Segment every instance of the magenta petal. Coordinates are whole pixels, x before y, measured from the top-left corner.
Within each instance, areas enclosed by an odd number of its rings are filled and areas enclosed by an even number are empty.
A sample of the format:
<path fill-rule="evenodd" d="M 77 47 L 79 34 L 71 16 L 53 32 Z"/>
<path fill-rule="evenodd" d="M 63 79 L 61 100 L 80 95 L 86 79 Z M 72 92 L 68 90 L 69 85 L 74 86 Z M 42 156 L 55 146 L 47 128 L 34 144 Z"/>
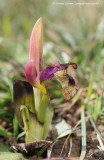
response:
<path fill-rule="evenodd" d="M 28 62 L 25 67 L 25 74 L 26 78 L 30 84 L 34 86 L 35 84 L 35 80 L 37 76 L 37 72 L 36 71 L 34 62 Z"/>
<path fill-rule="evenodd" d="M 40 80 L 43 81 L 47 79 L 53 78 L 55 71 L 56 73 L 59 69 L 59 67 L 55 66 L 56 67 L 51 66 L 49 67 L 48 67 L 42 71 L 40 73 Z"/>
<path fill-rule="evenodd" d="M 34 60 L 34 65 L 37 72 L 37 76 L 36 79 L 34 79 L 35 82 L 37 80 L 39 83 L 39 74 L 40 70 L 42 67 L 42 60 L 43 62 L 42 55 L 43 39 L 43 22 L 41 17 L 35 24 L 35 26 L 33 28 L 30 39 L 29 53 L 29 57 L 28 61 L 31 62 L 31 61 L 33 62 Z"/>
<path fill-rule="evenodd" d="M 66 70 L 67 69 L 69 65 L 73 65 L 72 66 L 75 70 L 77 67 L 78 66 L 74 63 L 72 63 L 60 64 L 59 62 L 57 63 L 53 66 L 50 66 L 46 68 L 42 71 L 40 73 L 40 81 L 42 82 L 43 81 L 54 77 L 54 73 L 55 73 L 60 70 Z"/>
<path fill-rule="evenodd" d="M 42 55 L 42 51 L 43 35 L 43 25 L 42 18 L 40 18 L 36 23 L 34 27 L 33 28 L 30 39 L 29 54 L 28 61 L 25 68 L 25 72 L 26 78 L 31 85 L 35 86 L 35 82 L 38 81 L 36 82 L 40 82 L 39 78 L 40 72 L 40 70 L 42 66 L 42 60 L 43 62 Z"/>

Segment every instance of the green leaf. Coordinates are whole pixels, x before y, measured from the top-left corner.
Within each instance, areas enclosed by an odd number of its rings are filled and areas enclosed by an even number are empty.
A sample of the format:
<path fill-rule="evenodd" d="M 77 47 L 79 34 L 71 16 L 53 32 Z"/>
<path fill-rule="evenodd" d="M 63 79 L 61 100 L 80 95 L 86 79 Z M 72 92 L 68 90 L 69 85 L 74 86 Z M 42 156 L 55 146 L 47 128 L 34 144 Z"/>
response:
<path fill-rule="evenodd" d="M 7 130 L 1 127 L 0 130 L 0 135 L 6 138 L 10 137 L 11 135 L 12 137 L 12 133 L 7 131 Z"/>
<path fill-rule="evenodd" d="M 0 152 L 0 160 L 22 160 L 20 159 L 25 160 L 27 160 L 21 155 L 23 154 L 18 153 L 4 152 Z"/>
<path fill-rule="evenodd" d="M 0 152 L 9 152 L 9 146 L 4 144 L 0 143 Z"/>
<path fill-rule="evenodd" d="M 23 132 L 19 134 L 18 135 L 16 139 L 17 140 L 26 134 L 26 131 Z"/>
<path fill-rule="evenodd" d="M 28 106 L 31 111 L 34 112 L 35 112 L 34 102 L 34 98 L 33 89 L 31 85 L 27 82 L 25 81 L 18 80 L 14 82 L 14 105 L 17 118 L 19 122 L 19 123 L 21 127 L 23 123 L 22 123 L 23 121 L 21 115 L 20 107 L 23 105 Z"/>
<path fill-rule="evenodd" d="M 16 136 L 18 135 L 19 129 L 19 124 L 16 116 L 15 114 L 13 121 L 13 133 L 14 131 L 13 135 Z"/>

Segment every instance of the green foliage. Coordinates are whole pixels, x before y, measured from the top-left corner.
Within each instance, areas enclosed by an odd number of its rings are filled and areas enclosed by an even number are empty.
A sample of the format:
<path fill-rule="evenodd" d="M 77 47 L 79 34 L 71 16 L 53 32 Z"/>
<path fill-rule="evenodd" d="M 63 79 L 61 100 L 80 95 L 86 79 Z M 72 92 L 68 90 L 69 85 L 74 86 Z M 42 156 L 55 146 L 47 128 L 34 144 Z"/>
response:
<path fill-rule="evenodd" d="M 27 160 L 22 156 L 23 155 L 19 153 L 5 152 L 0 152 L 0 160 L 8 160 L 6 159 L 11 160 L 22 160 L 20 159 L 25 160 Z"/>
<path fill-rule="evenodd" d="M 93 119 L 96 121 L 99 117 L 100 116 L 101 116 L 102 111 L 103 113 L 102 102 L 102 97 L 98 96 L 97 95 L 96 100 L 90 108 L 89 106 L 89 110 L 91 114 Z"/>
<path fill-rule="evenodd" d="M 22 160 L 20 159 L 25 160 L 27 160 L 21 155 L 23 154 L 18 153 L 14 153 L 10 152 L 9 148 L 11 148 L 9 146 L 4 144 L 0 143 L 0 160 L 8 160 L 6 159 L 11 160 Z"/>
<path fill-rule="evenodd" d="M 9 152 L 9 146 L 4 144 L 0 143 L 0 152 Z"/>
<path fill-rule="evenodd" d="M 90 111 L 90 113 L 92 117 L 96 122 L 97 120 L 101 115 L 103 112 L 103 97 L 102 96 L 104 95 L 98 95 L 95 90 L 93 85 L 94 83 L 94 78 L 93 73 L 90 77 L 89 84 L 87 92 L 87 94 L 86 98 L 83 99 L 83 103 L 86 110 Z"/>
<path fill-rule="evenodd" d="M 13 135 L 16 136 L 18 135 L 19 131 L 19 123 L 15 114 L 13 121 Z"/>
<path fill-rule="evenodd" d="M 7 131 L 7 130 L 1 127 L 0 128 L 0 135 L 6 138 L 7 138 L 13 135 L 12 134 L 12 133 Z"/>

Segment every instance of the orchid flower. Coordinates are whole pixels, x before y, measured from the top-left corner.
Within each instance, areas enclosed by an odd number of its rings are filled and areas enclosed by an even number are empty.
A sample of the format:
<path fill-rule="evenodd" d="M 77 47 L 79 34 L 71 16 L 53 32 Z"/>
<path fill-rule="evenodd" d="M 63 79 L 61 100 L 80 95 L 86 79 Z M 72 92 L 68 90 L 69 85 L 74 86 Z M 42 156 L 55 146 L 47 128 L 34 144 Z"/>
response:
<path fill-rule="evenodd" d="M 25 67 L 25 75 L 28 82 L 21 83 L 21 87 L 20 88 L 22 87 L 21 92 L 23 92 L 23 86 L 26 86 L 25 91 L 27 92 L 26 95 L 21 94 L 23 95 L 20 96 L 25 98 L 24 99 L 19 101 L 18 104 L 16 100 L 17 109 L 21 114 L 20 116 L 23 122 L 24 126 L 24 130 L 26 131 L 26 135 L 25 136 L 26 142 L 31 142 L 35 140 L 44 140 L 47 136 L 51 124 L 53 113 L 53 108 L 49 106 L 49 100 L 50 98 L 45 85 L 44 81 L 51 79 L 54 77 L 61 83 L 62 87 L 62 91 L 63 95 L 66 100 L 70 100 L 70 98 L 74 96 L 77 90 L 76 84 L 75 81 L 72 76 L 70 76 L 67 72 L 68 67 L 71 66 L 75 69 L 78 67 L 75 63 L 70 63 L 62 64 L 58 62 L 52 65 L 53 66 L 47 66 L 44 70 L 43 68 L 42 45 L 43 47 L 43 25 L 42 18 L 40 18 L 36 23 L 32 31 L 30 39 L 29 54 L 28 61 Z M 15 85 L 14 90 L 20 89 L 18 88 L 20 87 Z M 21 105 L 20 107 L 20 103 L 21 101 Z M 17 94 L 14 95 L 17 96 Z"/>
<path fill-rule="evenodd" d="M 41 89 L 41 91 L 46 92 L 45 88 L 41 85 L 43 81 L 50 79 L 54 77 L 60 81 L 63 89 L 63 96 L 64 94 L 65 88 L 69 87 L 69 85 L 74 87 L 73 88 L 74 92 L 76 92 L 76 87 L 74 79 L 69 75 L 67 73 L 67 69 L 71 64 L 74 69 L 78 68 L 76 67 L 78 66 L 74 63 L 60 64 L 59 62 L 52 66 L 49 66 L 42 70 L 43 61 L 42 57 L 42 53 L 43 35 L 43 27 L 42 18 L 40 18 L 36 23 L 34 27 L 31 35 L 30 42 L 29 54 L 28 63 L 26 65 L 25 70 L 25 74 L 28 81 L 32 86 L 37 87 Z M 70 96 L 64 96 L 66 100 L 70 99 L 72 97 Z M 64 78 L 65 82 L 67 83 L 65 87 L 65 84 L 60 79 Z M 60 75 L 58 76 L 58 74 L 62 74 Z M 62 77 L 59 78 L 59 76 L 60 76 Z M 66 77 L 66 81 L 65 79 Z"/>

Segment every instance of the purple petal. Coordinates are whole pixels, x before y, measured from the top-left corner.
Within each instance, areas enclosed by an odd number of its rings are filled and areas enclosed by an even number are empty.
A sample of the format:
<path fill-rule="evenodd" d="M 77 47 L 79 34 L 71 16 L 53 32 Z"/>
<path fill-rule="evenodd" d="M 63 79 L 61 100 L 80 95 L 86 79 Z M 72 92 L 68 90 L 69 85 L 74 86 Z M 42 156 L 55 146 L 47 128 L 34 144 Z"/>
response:
<path fill-rule="evenodd" d="M 53 78 L 55 71 L 56 73 L 59 69 L 59 67 L 55 66 L 56 67 L 51 66 L 49 67 L 48 67 L 42 71 L 40 73 L 40 80 L 43 81 L 47 79 Z"/>
<path fill-rule="evenodd" d="M 54 77 L 54 73 L 58 72 L 56 71 L 67 69 L 69 65 L 73 65 L 72 66 L 75 70 L 77 67 L 78 66 L 74 63 L 72 63 L 60 64 L 59 62 L 57 63 L 53 66 L 50 66 L 46 68 L 42 71 L 40 73 L 40 80 L 41 82 L 45 80 L 50 79 Z"/>

